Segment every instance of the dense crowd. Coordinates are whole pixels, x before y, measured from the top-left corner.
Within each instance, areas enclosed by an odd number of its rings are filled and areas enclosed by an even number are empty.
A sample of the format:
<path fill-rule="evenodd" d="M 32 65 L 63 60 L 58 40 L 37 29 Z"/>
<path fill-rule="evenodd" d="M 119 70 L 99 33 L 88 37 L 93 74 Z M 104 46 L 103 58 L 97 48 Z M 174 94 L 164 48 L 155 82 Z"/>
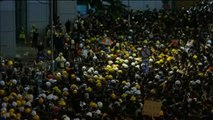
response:
<path fill-rule="evenodd" d="M 200 119 L 211 120 L 213 117 L 213 66 L 212 62 L 213 56 L 212 46 L 213 28 L 213 2 L 207 0 L 197 4 L 189 9 L 173 10 L 136 11 L 131 13 L 130 23 L 128 23 L 127 14 L 117 18 L 112 18 L 106 15 L 99 15 L 91 14 L 85 18 L 80 16 L 73 24 L 73 29 L 69 29 L 70 22 L 64 35 L 58 21 L 54 31 L 54 37 L 55 49 L 54 53 L 55 60 L 54 73 L 50 64 L 52 50 L 45 51 L 44 47 L 41 42 L 39 46 L 38 56 L 33 66 L 23 66 L 23 63 L 17 58 L 13 60 L 1 58 L 1 63 L 0 68 L 1 74 L 0 87 L 1 119 L 32 119 L 36 120 L 53 119 L 61 120 L 100 119 L 106 120 L 117 119 L 130 119 L 141 120 L 152 119 L 167 120 Z M 160 117 L 155 118 L 142 115 L 143 105 L 145 100 L 161 101 L 163 105 L 160 112 Z M 47 30 L 47 34 L 51 31 Z"/>

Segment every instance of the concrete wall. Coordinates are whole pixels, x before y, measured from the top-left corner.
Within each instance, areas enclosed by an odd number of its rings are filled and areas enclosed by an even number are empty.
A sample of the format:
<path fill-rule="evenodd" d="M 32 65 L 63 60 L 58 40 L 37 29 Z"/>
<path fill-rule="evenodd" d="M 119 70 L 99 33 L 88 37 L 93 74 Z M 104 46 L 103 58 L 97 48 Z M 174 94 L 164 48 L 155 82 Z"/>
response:
<path fill-rule="evenodd" d="M 9 0 L 10 1 L 3 0 L 1 1 L 0 2 L 0 50 L 1 50 L 0 54 L 2 54 L 2 56 L 13 56 L 15 55 L 16 45 L 16 33 L 15 16 L 15 1 Z"/>
<path fill-rule="evenodd" d="M 27 1 L 27 20 L 28 36 L 32 26 L 34 23 L 37 26 L 39 34 L 40 34 L 40 39 L 43 39 L 44 38 L 44 34 L 45 28 L 49 23 L 50 14 L 49 1 L 47 0 L 41 0 L 37 1 L 35 1 L 31 0 Z"/>
<path fill-rule="evenodd" d="M 30 34 L 31 28 L 34 23 L 38 28 L 38 31 L 40 34 L 39 40 L 43 40 L 44 39 L 45 27 L 49 24 L 50 16 L 50 7 L 49 0 L 42 0 L 36 1 L 30 0 L 32 1 L 27 1 L 27 21 L 28 37 Z M 76 18 L 77 12 L 77 1 L 75 0 L 57 0 L 57 15 L 60 16 L 60 20 L 62 24 L 63 28 L 64 29 L 65 29 L 64 25 L 67 20 L 69 19 L 73 20 Z"/>
<path fill-rule="evenodd" d="M 63 27 L 64 30 L 65 28 L 65 26 L 64 25 L 68 19 L 72 20 L 72 23 L 75 18 L 76 18 L 77 14 L 77 0 L 58 0 L 57 3 L 57 14 L 60 18 L 60 21 Z"/>

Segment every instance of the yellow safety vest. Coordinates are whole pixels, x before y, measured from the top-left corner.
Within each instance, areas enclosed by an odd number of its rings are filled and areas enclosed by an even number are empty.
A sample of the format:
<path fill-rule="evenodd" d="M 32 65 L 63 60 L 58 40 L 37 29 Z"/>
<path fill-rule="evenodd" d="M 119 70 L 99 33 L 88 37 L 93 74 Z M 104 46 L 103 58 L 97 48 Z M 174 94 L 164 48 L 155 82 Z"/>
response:
<path fill-rule="evenodd" d="M 19 36 L 20 39 L 25 39 L 25 33 L 23 32 L 21 32 Z"/>

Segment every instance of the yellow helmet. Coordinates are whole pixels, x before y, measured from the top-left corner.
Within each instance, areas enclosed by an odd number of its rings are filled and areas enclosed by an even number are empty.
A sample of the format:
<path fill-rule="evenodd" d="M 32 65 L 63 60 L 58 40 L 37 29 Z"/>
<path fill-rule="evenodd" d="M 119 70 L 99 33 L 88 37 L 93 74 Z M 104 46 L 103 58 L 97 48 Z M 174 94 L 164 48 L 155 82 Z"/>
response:
<path fill-rule="evenodd" d="M 77 89 L 73 90 L 73 94 L 77 94 L 79 92 L 76 90 Z"/>
<path fill-rule="evenodd" d="M 136 101 L 136 97 L 134 96 L 133 95 L 130 99 L 130 101 Z"/>
<path fill-rule="evenodd" d="M 69 92 L 68 91 L 64 91 L 63 94 L 64 96 L 68 96 L 69 94 Z"/>
<path fill-rule="evenodd" d="M 57 103 L 61 106 L 66 106 L 66 102 L 62 99 Z"/>
<path fill-rule="evenodd" d="M 14 113 L 15 111 L 12 107 L 9 111 L 10 113 Z"/>
<path fill-rule="evenodd" d="M 8 102 L 9 98 L 8 100 L 8 97 L 4 97 L 3 100 L 6 102 Z"/>
<path fill-rule="evenodd" d="M 113 92 L 111 95 L 111 98 L 116 99 L 116 96 Z"/>
<path fill-rule="evenodd" d="M 101 87 L 102 85 L 99 81 L 96 85 L 97 87 Z"/>
<path fill-rule="evenodd" d="M 194 55 L 193 58 L 196 59 L 199 57 L 196 55 Z"/>
<path fill-rule="evenodd" d="M 21 106 L 21 101 L 19 100 L 16 101 L 17 105 L 17 106 Z"/>
<path fill-rule="evenodd" d="M 5 92 L 3 89 L 0 89 L 0 96 L 3 96 Z"/>
<path fill-rule="evenodd" d="M 40 120 L 40 117 L 38 115 L 34 115 L 36 116 L 33 116 L 33 120 Z"/>
<path fill-rule="evenodd" d="M 164 114 L 165 113 L 161 110 L 159 113 L 160 116 L 163 116 Z"/>
<path fill-rule="evenodd" d="M 47 53 L 49 55 L 52 53 L 51 50 L 48 50 Z"/>
<path fill-rule="evenodd" d="M 13 61 L 11 60 L 9 61 L 8 62 L 9 65 L 13 65 Z"/>
<path fill-rule="evenodd" d="M 38 104 L 43 104 L 44 100 L 43 98 L 39 98 L 38 102 L 40 103 Z"/>
<path fill-rule="evenodd" d="M 86 90 L 88 92 L 92 92 L 92 88 L 91 87 L 87 87 Z"/>
<path fill-rule="evenodd" d="M 26 108 L 25 111 L 25 113 L 30 113 L 31 111 L 31 109 L 30 108 Z"/>
<path fill-rule="evenodd" d="M 89 106 L 95 108 L 97 108 L 97 104 L 94 102 L 90 102 Z"/>

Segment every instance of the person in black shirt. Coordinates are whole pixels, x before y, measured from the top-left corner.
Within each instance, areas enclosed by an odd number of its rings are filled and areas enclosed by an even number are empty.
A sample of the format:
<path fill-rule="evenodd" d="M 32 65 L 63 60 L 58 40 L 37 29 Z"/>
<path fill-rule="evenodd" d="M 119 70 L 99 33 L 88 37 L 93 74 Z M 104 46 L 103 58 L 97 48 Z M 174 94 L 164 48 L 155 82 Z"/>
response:
<path fill-rule="evenodd" d="M 69 20 L 68 19 L 66 23 L 65 24 L 67 34 L 68 33 L 70 32 L 71 28 L 71 21 Z"/>

